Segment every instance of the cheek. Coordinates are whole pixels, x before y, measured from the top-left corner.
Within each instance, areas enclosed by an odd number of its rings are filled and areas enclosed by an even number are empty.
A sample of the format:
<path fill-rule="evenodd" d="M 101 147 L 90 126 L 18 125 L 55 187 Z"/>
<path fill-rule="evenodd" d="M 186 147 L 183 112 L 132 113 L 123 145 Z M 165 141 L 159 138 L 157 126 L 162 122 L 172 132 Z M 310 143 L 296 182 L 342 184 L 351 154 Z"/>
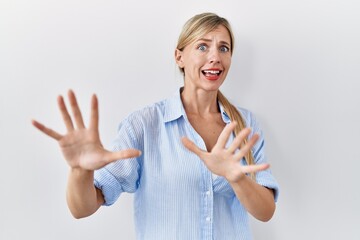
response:
<path fill-rule="evenodd" d="M 225 57 L 223 60 L 223 65 L 228 69 L 230 67 L 231 63 L 231 57 Z"/>
<path fill-rule="evenodd" d="M 201 68 L 204 64 L 204 63 L 201 59 L 192 57 L 193 58 L 188 59 L 186 66 L 187 67 L 189 71 L 193 71 Z"/>

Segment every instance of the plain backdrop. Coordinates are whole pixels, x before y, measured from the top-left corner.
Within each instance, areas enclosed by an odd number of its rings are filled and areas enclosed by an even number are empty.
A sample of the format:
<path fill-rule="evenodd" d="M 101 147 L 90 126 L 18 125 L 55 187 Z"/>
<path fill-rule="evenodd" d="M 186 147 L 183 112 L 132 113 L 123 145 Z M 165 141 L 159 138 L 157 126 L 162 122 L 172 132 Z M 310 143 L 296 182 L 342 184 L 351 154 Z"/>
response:
<path fill-rule="evenodd" d="M 264 223 L 251 219 L 254 239 L 295 240 L 312 239 L 342 240 L 360 240 L 360 175 L 360 153 L 359 149 L 360 119 L 360 2 L 348 0 L 305 0 L 299 1 L 277 0 L 234 1 L 190 0 L 167 1 L 163 0 L 141 1 L 111 0 L 107 1 L 83 0 L 0 0 L 0 213 L 0 239 L 7 240 L 34 239 L 38 240 L 83 239 L 134 239 L 132 195 L 124 193 L 113 206 L 101 208 L 94 216 L 79 220 L 73 219 L 67 208 L 65 195 L 68 167 L 62 157 L 56 142 L 37 131 L 30 122 L 34 118 L 63 133 L 65 129 L 56 104 L 56 97 L 71 88 L 76 92 L 86 121 L 88 121 L 90 96 L 94 93 L 98 94 L 100 107 L 100 131 L 104 146 L 109 146 L 115 135 L 118 124 L 130 112 L 169 96 L 183 84 L 173 58 L 177 38 L 184 22 L 195 14 L 207 11 L 226 17 L 232 24 L 236 39 L 232 67 L 222 90 L 235 104 L 250 109 L 258 118 L 266 136 L 266 150 L 273 172 L 281 187 L 276 213 L 270 222 Z"/>

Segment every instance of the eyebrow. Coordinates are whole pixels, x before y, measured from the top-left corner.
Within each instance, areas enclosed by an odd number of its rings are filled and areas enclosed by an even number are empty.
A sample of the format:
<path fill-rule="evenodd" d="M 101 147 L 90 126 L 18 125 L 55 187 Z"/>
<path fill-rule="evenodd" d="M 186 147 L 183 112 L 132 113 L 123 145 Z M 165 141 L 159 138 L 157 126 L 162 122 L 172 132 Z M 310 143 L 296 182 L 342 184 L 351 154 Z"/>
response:
<path fill-rule="evenodd" d="M 203 41 L 208 42 L 212 42 L 212 40 L 211 39 L 201 38 L 199 39 L 195 42 Z M 226 45 L 231 46 L 227 41 L 220 41 L 220 44 L 222 44 Z"/>

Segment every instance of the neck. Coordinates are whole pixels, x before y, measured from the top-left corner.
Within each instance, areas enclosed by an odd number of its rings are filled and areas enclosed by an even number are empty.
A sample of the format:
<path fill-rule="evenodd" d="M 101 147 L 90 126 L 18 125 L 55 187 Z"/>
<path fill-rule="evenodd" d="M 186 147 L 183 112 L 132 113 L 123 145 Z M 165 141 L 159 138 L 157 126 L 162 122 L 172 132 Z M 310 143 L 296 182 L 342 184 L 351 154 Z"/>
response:
<path fill-rule="evenodd" d="M 200 89 L 195 90 L 191 90 L 188 88 L 184 87 L 182 92 L 181 93 L 181 97 L 185 110 L 187 114 L 196 114 L 202 116 L 214 113 L 219 112 L 217 102 L 217 90 L 215 91 L 207 91 Z"/>

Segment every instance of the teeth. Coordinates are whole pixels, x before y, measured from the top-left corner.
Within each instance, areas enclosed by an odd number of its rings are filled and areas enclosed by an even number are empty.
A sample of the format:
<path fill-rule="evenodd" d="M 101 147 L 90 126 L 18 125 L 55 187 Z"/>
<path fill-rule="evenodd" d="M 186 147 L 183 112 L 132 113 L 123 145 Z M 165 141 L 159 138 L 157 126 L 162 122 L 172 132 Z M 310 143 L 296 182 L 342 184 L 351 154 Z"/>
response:
<path fill-rule="evenodd" d="M 210 74 L 218 74 L 221 72 L 218 70 L 204 70 L 205 73 Z"/>

